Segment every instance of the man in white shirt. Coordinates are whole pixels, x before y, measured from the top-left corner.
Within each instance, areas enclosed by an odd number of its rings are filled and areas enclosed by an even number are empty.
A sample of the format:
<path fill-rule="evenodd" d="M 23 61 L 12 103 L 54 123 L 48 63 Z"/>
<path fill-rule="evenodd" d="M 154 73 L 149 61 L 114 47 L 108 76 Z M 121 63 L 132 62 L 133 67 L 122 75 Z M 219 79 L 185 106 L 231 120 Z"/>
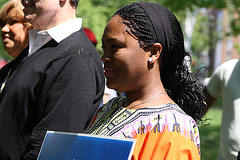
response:
<path fill-rule="evenodd" d="M 33 24 L 37 29 L 30 32 L 29 46 L 23 50 L 17 58 L 10 64 L 0 70 L 0 74 L 8 72 L 10 73 L 0 96 L 0 159 L 36 159 L 43 141 L 45 134 L 47 130 L 71 132 L 84 132 L 88 127 L 92 117 L 101 102 L 104 91 L 104 76 L 100 56 L 82 29 L 82 20 L 76 17 L 76 8 L 79 0 L 21 0 L 24 7 L 25 20 Z"/>
<path fill-rule="evenodd" d="M 206 87 L 208 95 L 207 98 L 207 107 L 210 108 L 215 100 L 221 95 L 222 97 L 222 109 L 223 109 L 221 129 L 220 136 L 220 145 L 218 157 L 219 160 L 236 160 L 238 153 L 240 150 L 240 92 L 240 59 L 233 59 L 225 62 L 216 69 L 211 76 L 209 81 Z"/>

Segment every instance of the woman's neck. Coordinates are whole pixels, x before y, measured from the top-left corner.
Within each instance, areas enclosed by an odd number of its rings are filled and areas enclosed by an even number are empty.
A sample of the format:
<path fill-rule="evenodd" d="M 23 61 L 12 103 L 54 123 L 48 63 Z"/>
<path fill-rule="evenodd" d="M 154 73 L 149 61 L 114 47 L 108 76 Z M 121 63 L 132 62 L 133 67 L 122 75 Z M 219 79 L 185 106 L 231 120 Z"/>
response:
<path fill-rule="evenodd" d="M 142 108 L 149 106 L 153 106 L 165 104 L 170 103 L 174 103 L 167 94 L 163 86 L 162 85 L 158 85 L 160 86 L 152 87 L 148 86 L 148 87 L 143 88 L 140 90 L 128 92 L 125 93 L 126 97 L 126 99 L 123 104 L 123 107 L 131 109 L 135 109 Z"/>

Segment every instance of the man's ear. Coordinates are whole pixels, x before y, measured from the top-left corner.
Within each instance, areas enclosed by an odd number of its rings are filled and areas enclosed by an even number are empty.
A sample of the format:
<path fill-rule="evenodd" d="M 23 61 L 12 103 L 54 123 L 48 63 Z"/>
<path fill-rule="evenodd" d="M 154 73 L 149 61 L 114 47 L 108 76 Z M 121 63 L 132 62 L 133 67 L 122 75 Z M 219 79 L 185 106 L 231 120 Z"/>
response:
<path fill-rule="evenodd" d="M 155 43 L 151 48 L 150 53 L 151 51 L 151 55 L 148 57 L 152 59 L 151 63 L 153 63 L 159 59 L 162 51 L 162 45 L 159 43 Z"/>

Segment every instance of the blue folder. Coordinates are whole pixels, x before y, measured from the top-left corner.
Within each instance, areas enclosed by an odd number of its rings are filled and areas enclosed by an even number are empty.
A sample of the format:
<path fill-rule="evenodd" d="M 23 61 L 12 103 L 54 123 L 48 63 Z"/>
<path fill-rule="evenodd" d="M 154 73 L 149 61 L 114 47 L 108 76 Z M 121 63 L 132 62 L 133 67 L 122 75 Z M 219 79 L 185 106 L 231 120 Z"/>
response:
<path fill-rule="evenodd" d="M 127 138 L 116 138 L 112 137 L 100 136 L 85 134 L 75 133 L 61 132 L 51 131 L 47 131 L 45 138 L 38 156 L 38 160 L 130 160 L 135 146 L 136 140 Z"/>

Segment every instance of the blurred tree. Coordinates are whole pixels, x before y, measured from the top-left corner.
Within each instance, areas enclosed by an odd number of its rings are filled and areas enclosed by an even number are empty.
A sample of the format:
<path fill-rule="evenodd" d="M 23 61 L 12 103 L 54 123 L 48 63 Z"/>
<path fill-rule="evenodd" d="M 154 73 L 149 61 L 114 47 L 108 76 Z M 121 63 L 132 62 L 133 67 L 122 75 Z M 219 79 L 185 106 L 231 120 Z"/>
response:
<path fill-rule="evenodd" d="M 229 12 L 232 13 L 233 17 L 231 21 L 230 25 L 232 32 L 230 32 L 234 35 L 239 35 L 240 33 L 240 0 L 231 0 L 229 3 Z"/>
<path fill-rule="evenodd" d="M 191 49 L 193 53 L 200 54 L 202 51 L 210 49 L 209 48 L 209 30 L 207 26 L 209 26 L 209 16 L 204 13 L 200 13 L 202 14 L 198 14 L 196 18 L 196 23 L 195 23 L 193 32 L 192 36 Z M 199 38 L 200 37 L 202 38 Z"/>

